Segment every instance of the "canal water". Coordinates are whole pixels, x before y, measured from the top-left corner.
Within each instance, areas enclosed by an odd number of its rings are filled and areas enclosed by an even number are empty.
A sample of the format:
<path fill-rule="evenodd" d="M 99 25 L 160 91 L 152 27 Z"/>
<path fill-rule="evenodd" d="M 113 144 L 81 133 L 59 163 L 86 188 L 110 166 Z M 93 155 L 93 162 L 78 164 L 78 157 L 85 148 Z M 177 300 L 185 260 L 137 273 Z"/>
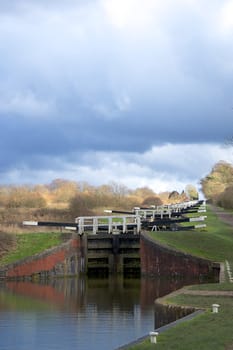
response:
<path fill-rule="evenodd" d="M 81 278 L 58 279 L 53 281 L 36 283 L 26 282 L 5 282 L 0 284 L 0 350 L 75 350 L 111 350 L 119 347 L 147 334 L 152 330 L 158 327 L 163 323 L 155 309 L 154 300 L 159 297 L 181 287 L 182 282 L 176 281 L 157 280 L 145 278 L 129 279 L 119 278 L 93 279 Z"/>

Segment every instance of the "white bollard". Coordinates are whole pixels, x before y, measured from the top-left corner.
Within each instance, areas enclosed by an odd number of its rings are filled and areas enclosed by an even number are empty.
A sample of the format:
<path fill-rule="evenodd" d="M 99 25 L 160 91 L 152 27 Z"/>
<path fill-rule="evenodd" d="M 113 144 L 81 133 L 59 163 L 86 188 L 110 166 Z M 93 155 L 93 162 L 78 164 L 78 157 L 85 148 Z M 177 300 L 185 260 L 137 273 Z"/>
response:
<path fill-rule="evenodd" d="M 218 304 L 212 304 L 212 312 L 214 313 L 218 313 L 218 308 L 221 306 Z"/>
<path fill-rule="evenodd" d="M 149 333 L 150 337 L 150 342 L 153 343 L 157 343 L 157 338 L 155 337 L 157 337 L 159 333 L 154 331 L 152 331 Z"/>

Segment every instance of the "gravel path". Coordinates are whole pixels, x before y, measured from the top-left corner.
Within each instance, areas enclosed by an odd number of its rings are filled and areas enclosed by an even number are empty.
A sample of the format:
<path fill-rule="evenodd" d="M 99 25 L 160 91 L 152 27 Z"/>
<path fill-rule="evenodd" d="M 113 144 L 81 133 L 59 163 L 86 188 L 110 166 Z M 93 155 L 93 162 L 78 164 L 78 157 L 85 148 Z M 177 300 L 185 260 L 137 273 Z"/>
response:
<path fill-rule="evenodd" d="M 160 304 L 167 305 L 167 299 L 175 297 L 181 294 L 183 295 L 202 296 L 216 296 L 229 297 L 233 297 L 233 291 L 218 291 L 198 290 L 190 290 L 185 287 L 180 289 L 170 293 L 171 294 L 166 295 L 163 297 L 156 299 L 156 303 Z M 193 306 L 188 306 L 191 307 Z"/>
<path fill-rule="evenodd" d="M 222 221 L 232 226 L 233 228 L 233 213 L 229 212 L 226 211 L 221 208 L 217 207 L 212 205 L 211 207 L 214 212 L 219 218 Z"/>

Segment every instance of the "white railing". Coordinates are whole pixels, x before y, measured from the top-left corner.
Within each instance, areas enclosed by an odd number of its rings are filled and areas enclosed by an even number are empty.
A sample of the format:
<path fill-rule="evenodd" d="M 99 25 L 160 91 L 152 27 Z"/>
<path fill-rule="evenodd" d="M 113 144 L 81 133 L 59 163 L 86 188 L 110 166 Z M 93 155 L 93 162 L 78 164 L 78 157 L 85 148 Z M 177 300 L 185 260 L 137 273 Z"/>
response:
<path fill-rule="evenodd" d="M 141 220 L 140 216 L 136 215 L 122 215 L 120 216 L 93 216 L 79 217 L 75 218 L 75 223 L 77 224 L 78 232 L 79 234 L 83 234 L 87 229 L 91 229 L 93 234 L 97 234 L 97 232 L 104 229 L 110 233 L 116 233 L 121 232 L 126 233 L 134 227 L 137 233 L 139 233 L 141 228 Z"/>

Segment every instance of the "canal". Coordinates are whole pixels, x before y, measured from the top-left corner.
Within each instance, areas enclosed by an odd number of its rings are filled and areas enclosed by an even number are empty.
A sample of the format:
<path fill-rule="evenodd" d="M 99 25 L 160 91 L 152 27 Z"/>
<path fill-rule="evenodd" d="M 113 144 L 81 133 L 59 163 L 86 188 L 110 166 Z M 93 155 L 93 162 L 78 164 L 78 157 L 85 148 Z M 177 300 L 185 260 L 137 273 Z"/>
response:
<path fill-rule="evenodd" d="M 37 283 L 25 282 L 1 282 L 0 287 L 0 350 L 7 350 L 51 350 L 56 349 L 77 350 L 111 350 L 130 342 L 146 334 L 164 323 L 156 311 L 154 304 L 156 298 L 179 288 L 183 285 L 181 281 L 156 280 L 147 278 L 134 278 L 128 279 L 121 277 L 104 279 L 78 278 L 57 279 L 50 281 Z"/>

